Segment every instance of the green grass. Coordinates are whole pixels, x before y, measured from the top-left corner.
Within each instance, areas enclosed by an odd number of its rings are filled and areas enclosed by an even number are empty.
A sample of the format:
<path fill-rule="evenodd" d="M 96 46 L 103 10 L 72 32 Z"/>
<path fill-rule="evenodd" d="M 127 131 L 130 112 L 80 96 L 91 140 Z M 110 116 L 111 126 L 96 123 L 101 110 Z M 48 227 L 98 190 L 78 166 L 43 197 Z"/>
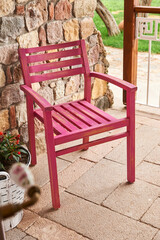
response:
<path fill-rule="evenodd" d="M 117 36 L 112 36 L 114 37 L 109 36 L 105 25 L 97 13 L 95 13 L 94 20 L 95 24 L 97 28 L 101 33 L 104 45 L 107 46 L 109 46 L 117 48 L 123 48 L 123 32 L 122 32 Z M 102 0 L 103 3 L 107 8 L 113 15 L 118 25 L 123 19 L 124 15 L 124 10 L 123 12 L 124 6 L 124 0 Z M 138 51 L 148 51 L 148 41 L 140 40 L 138 42 Z M 152 44 L 152 53 L 160 53 L 160 42 L 157 42 L 153 41 Z M 156 6 L 156 7 L 160 6 L 160 0 L 152 0 L 152 6 Z"/>

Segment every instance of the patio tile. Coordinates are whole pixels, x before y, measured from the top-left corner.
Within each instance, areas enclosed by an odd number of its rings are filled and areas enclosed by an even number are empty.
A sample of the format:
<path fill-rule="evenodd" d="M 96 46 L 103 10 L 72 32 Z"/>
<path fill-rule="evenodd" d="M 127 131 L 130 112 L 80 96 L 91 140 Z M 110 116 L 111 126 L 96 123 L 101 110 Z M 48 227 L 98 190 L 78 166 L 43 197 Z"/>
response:
<path fill-rule="evenodd" d="M 94 166 L 94 163 L 80 159 L 78 159 L 68 167 L 62 171 L 58 174 L 59 185 L 65 188 L 67 188 L 68 187 L 82 175 L 87 171 L 93 166 Z"/>
<path fill-rule="evenodd" d="M 73 231 L 66 228 L 62 226 L 61 225 L 44 218 L 39 218 L 27 231 L 27 233 L 31 235 L 39 240 L 87 240 L 87 239 Z"/>
<path fill-rule="evenodd" d="M 37 213 L 47 206 L 49 204 L 51 204 L 51 195 L 50 182 L 49 182 L 41 188 L 41 194 L 39 199 L 37 203 L 34 205 L 28 208 L 29 209 L 34 212 Z M 60 193 L 64 191 L 64 188 L 60 187 L 59 186 L 59 191 Z"/>
<path fill-rule="evenodd" d="M 144 159 L 146 155 L 148 155 L 155 146 L 159 143 L 160 139 L 160 130 L 156 128 L 152 128 L 148 126 L 142 125 L 136 131 L 136 165 L 137 165 Z M 126 139 L 116 147 L 108 154 L 107 153 L 106 158 L 116 161 L 121 163 L 126 164 L 127 159 L 126 150 Z"/>
<path fill-rule="evenodd" d="M 10 230 L 6 232 L 5 231 L 6 239 L 7 240 L 22 240 L 26 235 L 26 233 L 25 233 L 19 229 L 15 228 L 11 230 Z"/>
<path fill-rule="evenodd" d="M 71 229 L 85 236 L 94 240 L 125 240 L 123 239 L 132 240 L 134 239 L 139 240 L 150 240 L 153 238 L 157 231 L 156 229 L 144 224 L 121 215 L 101 206 L 95 204 L 67 193 L 63 192 L 61 195 L 61 208 L 57 211 L 47 211 L 49 212 L 43 211 L 42 214 L 43 216 L 53 221 L 55 221 L 70 229 Z"/>
<path fill-rule="evenodd" d="M 145 162 L 143 162 L 138 166 L 136 170 L 136 174 L 137 178 L 153 184 L 160 186 L 160 165 L 158 165 L 150 163 L 143 161 Z"/>
<path fill-rule="evenodd" d="M 22 220 L 18 225 L 17 227 L 22 230 L 24 231 L 34 223 L 39 217 L 38 215 L 28 210 L 24 210 L 24 214 Z"/>
<path fill-rule="evenodd" d="M 147 117 L 136 115 L 136 122 L 150 126 L 156 128 L 154 127 L 159 128 L 160 128 L 160 121 L 156 119 L 154 119 L 153 118 L 153 114 L 148 115 Z M 156 118 L 156 115 L 154 115 L 155 117 Z"/>
<path fill-rule="evenodd" d="M 141 218 L 141 217 L 151 205 L 158 196 L 159 194 L 159 187 L 157 187 L 148 183 L 143 182 L 143 181 L 136 180 L 135 183 L 131 184 L 125 183 L 121 184 L 103 203 L 103 205 L 115 211 L 135 219 L 137 220 Z"/>
<path fill-rule="evenodd" d="M 157 164 L 159 164 L 160 166 L 160 156 L 159 158 L 160 154 L 160 146 L 156 146 L 145 158 L 146 161 L 151 162 Z"/>
<path fill-rule="evenodd" d="M 24 240 L 37 240 L 37 239 L 31 236 L 27 235 L 27 236 L 22 239 Z"/>
<path fill-rule="evenodd" d="M 48 165 L 47 154 L 42 154 L 38 156 L 37 164 L 33 167 L 31 167 L 31 169 L 35 179 L 35 183 L 40 186 L 42 187 L 44 185 L 48 182 L 49 182 L 49 176 Z M 70 163 L 61 159 L 57 158 L 57 166 L 58 172 L 62 171 L 63 169 L 67 167 Z"/>
<path fill-rule="evenodd" d="M 144 215 L 142 219 L 141 218 L 142 222 L 144 222 L 150 224 L 155 227 L 160 228 L 160 198 L 157 198 L 150 208 L 149 209 Z"/>
<path fill-rule="evenodd" d="M 156 235 L 154 239 L 152 240 L 160 240 L 160 230 Z"/>
<path fill-rule="evenodd" d="M 104 159 L 98 163 L 75 182 L 66 190 L 68 191 L 83 198 L 87 199 L 96 203 L 99 204 L 115 189 L 116 189 L 119 184 L 126 179 L 126 166 L 110 161 L 106 161 L 108 160 Z"/>
<path fill-rule="evenodd" d="M 84 151 L 80 158 L 82 159 L 91 161 L 97 163 L 95 162 L 99 162 L 103 157 L 104 156 L 100 154 L 99 155 L 97 151 L 97 153 L 91 150 L 91 148 L 90 148 L 86 151 Z"/>

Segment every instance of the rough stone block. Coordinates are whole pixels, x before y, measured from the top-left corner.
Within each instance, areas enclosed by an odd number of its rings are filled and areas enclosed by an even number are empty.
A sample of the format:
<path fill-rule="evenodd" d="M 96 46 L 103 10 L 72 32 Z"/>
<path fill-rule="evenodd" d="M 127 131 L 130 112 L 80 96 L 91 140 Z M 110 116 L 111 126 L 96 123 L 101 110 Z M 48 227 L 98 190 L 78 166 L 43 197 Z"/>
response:
<path fill-rule="evenodd" d="M 28 2 L 28 0 L 16 0 L 17 3 L 24 3 Z"/>
<path fill-rule="evenodd" d="M 49 43 L 54 43 L 54 44 L 58 42 L 63 39 L 62 23 L 61 21 L 53 21 L 55 22 L 51 22 L 47 24 L 47 38 Z"/>
<path fill-rule="evenodd" d="M 26 123 L 27 121 L 27 115 L 26 104 L 24 103 L 20 103 L 20 104 L 16 106 L 16 116 L 18 121 L 18 125 L 20 128 L 21 125 Z"/>
<path fill-rule="evenodd" d="M 13 67 L 13 79 L 15 83 L 18 82 L 19 83 L 23 83 L 23 77 L 21 67 L 19 63 L 17 64 Z"/>
<path fill-rule="evenodd" d="M 71 77 L 69 81 L 67 82 L 65 91 L 65 95 L 69 95 L 78 91 L 80 84 L 80 79 L 79 75 L 77 75 L 72 77 Z"/>
<path fill-rule="evenodd" d="M 25 12 L 24 5 L 16 5 L 16 14 L 19 15 L 24 15 Z"/>
<path fill-rule="evenodd" d="M 98 98 L 104 96 L 107 90 L 107 85 L 106 81 L 99 79 L 95 78 L 92 90 L 92 98 L 93 100 Z"/>
<path fill-rule="evenodd" d="M 54 211 L 46 212 L 46 210 L 42 211 L 41 214 L 44 217 L 61 224 L 66 227 L 75 231 L 82 234 L 82 235 L 94 240 L 125 240 L 123 239 L 132 240 L 134 239 L 139 240 L 150 240 L 156 235 L 157 229 L 124 216 L 114 212 L 106 208 L 97 205 L 83 199 L 67 193 L 63 192 L 61 195 L 61 207 L 58 211 Z M 92 184 L 96 182 L 94 180 Z"/>
<path fill-rule="evenodd" d="M 92 18 L 85 18 L 81 21 L 80 26 L 81 24 L 81 36 L 84 40 L 85 39 L 93 34 L 94 28 L 94 23 Z"/>
<path fill-rule="evenodd" d="M 27 144 L 29 140 L 28 133 L 28 124 L 27 123 L 23 124 L 20 128 L 20 134 L 22 138 L 22 142 L 26 144 Z"/>
<path fill-rule="evenodd" d="M 55 85 L 54 92 L 55 100 L 59 99 L 63 97 L 64 97 L 64 89 L 65 85 L 64 87 L 64 81 L 62 80 L 60 80 L 56 82 L 56 87 Z"/>
<path fill-rule="evenodd" d="M 17 36 L 17 40 L 21 48 L 26 48 L 37 47 L 39 43 L 38 33 L 36 29 L 35 31 L 30 32 L 22 35 L 18 37 Z"/>
<path fill-rule="evenodd" d="M 70 19 L 72 14 L 71 15 L 72 11 L 71 13 L 72 9 L 72 4 L 67 1 L 69 0 L 61 0 L 56 4 L 55 9 L 55 19 L 57 20 L 61 20 Z"/>
<path fill-rule="evenodd" d="M 53 90 L 51 88 L 46 86 L 47 87 L 44 87 L 38 90 L 37 92 L 42 96 L 52 105 L 53 105 L 54 101 Z"/>
<path fill-rule="evenodd" d="M 98 42 L 97 34 L 93 34 L 95 35 L 91 35 L 89 38 L 89 40 L 90 48 L 91 48 L 97 44 Z"/>
<path fill-rule="evenodd" d="M 25 28 L 24 17 L 22 16 L 15 16 L 11 17 L 3 17 L 2 20 L 1 28 L 0 33 L 0 37 L 4 39 L 4 41 L 8 41 L 8 39 L 16 39 L 16 37 L 20 35 L 24 32 L 25 32 Z"/>
<path fill-rule="evenodd" d="M 8 65 L 17 61 L 18 59 L 18 44 L 16 43 L 12 43 L 14 44 L 1 45 L 0 48 L 0 63 L 7 65 Z"/>
<path fill-rule="evenodd" d="M 8 84 L 12 83 L 13 79 L 12 80 L 11 67 L 9 66 L 7 66 L 6 70 L 6 74 L 7 84 Z"/>
<path fill-rule="evenodd" d="M 94 16 L 94 12 L 96 8 L 97 4 L 97 0 L 75 0 L 74 3 L 74 11 L 76 18 L 80 18 L 88 16 L 92 17 Z"/>
<path fill-rule="evenodd" d="M 15 0 L 1 0 L 0 3 L 0 17 L 2 17 L 7 15 L 11 13 L 13 13 L 13 12 L 15 8 Z"/>
<path fill-rule="evenodd" d="M 10 111 L 10 126 L 13 130 L 14 127 L 15 129 L 17 125 L 16 118 L 16 114 L 15 107 L 13 104 L 10 108 L 9 113 Z"/>
<path fill-rule="evenodd" d="M 1 104 L 3 108 L 6 108 L 12 104 L 17 103 L 21 101 L 20 92 L 20 90 L 19 85 L 15 84 L 10 85 L 6 86 L 4 90 L 2 91 L 1 100 Z"/>
<path fill-rule="evenodd" d="M 43 23 L 47 21 L 48 15 L 47 4 L 47 0 L 38 0 L 30 2 L 26 5 L 26 24 L 28 31 L 31 31 L 43 24 Z"/>
<path fill-rule="evenodd" d="M 39 38 L 39 42 L 40 46 L 46 46 L 46 32 L 43 26 L 42 25 L 39 29 L 39 34 L 38 32 Z"/>
<path fill-rule="evenodd" d="M 0 113 L 0 131 L 4 131 L 8 129 L 9 129 L 10 126 L 9 121 L 9 115 L 8 110 L 1 110 Z"/>
<path fill-rule="evenodd" d="M 50 2 L 48 6 L 49 10 L 49 20 L 53 20 L 54 18 L 54 3 L 52 2 Z"/>
<path fill-rule="evenodd" d="M 5 86 L 6 79 L 4 71 L 2 67 L 2 65 L 0 65 L 0 88 Z"/>
<path fill-rule="evenodd" d="M 88 58 L 90 67 L 91 66 L 92 66 L 98 62 L 99 56 L 99 48 L 97 44 L 96 46 L 92 47 L 89 51 Z"/>
<path fill-rule="evenodd" d="M 64 32 L 65 40 L 68 41 L 72 41 L 79 40 L 79 24 L 77 19 L 72 19 L 68 21 L 63 24 Z"/>

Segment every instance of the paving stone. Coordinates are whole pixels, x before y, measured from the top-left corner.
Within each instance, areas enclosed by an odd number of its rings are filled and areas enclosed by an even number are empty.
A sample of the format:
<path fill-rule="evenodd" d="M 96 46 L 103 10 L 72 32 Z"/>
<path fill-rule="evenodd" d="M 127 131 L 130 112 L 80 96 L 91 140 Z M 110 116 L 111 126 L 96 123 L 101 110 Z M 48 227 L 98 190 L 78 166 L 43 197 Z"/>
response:
<path fill-rule="evenodd" d="M 45 154 L 41 154 L 40 156 L 39 154 L 37 161 L 37 165 L 35 165 L 35 166 L 31 168 L 33 174 L 35 178 L 35 183 L 39 185 L 39 186 L 43 186 L 44 185 L 48 182 L 49 182 L 49 175 L 48 164 L 47 155 Z M 57 166 L 58 172 L 62 171 L 63 169 L 67 167 L 70 163 L 67 162 L 61 159 L 57 158 Z"/>
<path fill-rule="evenodd" d="M 48 183 L 44 185 L 41 189 L 41 194 L 39 199 L 37 203 L 34 205 L 28 208 L 30 210 L 36 213 L 40 212 L 40 211 L 48 205 L 50 204 L 50 206 L 52 201 L 51 198 L 51 193 L 50 182 L 48 182 Z M 64 191 L 64 188 L 60 187 L 59 186 L 59 191 L 60 193 Z"/>
<path fill-rule="evenodd" d="M 77 160 L 65 169 L 59 173 L 58 177 L 59 181 L 59 185 L 66 188 L 68 187 L 82 175 L 92 167 L 95 164 L 84 160 L 79 159 Z"/>
<path fill-rule="evenodd" d="M 37 240 L 37 239 L 31 236 L 27 235 L 27 236 L 22 239 L 24 240 Z"/>
<path fill-rule="evenodd" d="M 61 208 L 57 211 L 53 211 L 48 212 L 44 211 L 40 213 L 45 217 L 53 221 L 55 221 L 70 229 L 71 229 L 81 234 L 86 237 L 90 238 L 94 240 L 125 240 L 123 239 L 132 240 L 134 239 L 139 240 L 151 240 L 157 231 L 156 229 L 144 224 L 121 215 L 103 207 L 94 204 L 85 200 L 72 195 L 65 192 L 61 193 Z"/>
<path fill-rule="evenodd" d="M 6 235 L 6 240 L 22 240 L 26 235 L 26 233 L 25 233 L 19 229 L 15 228 L 11 230 L 10 230 L 5 233 Z"/>
<path fill-rule="evenodd" d="M 156 146 L 155 149 L 152 150 L 145 158 L 146 161 L 151 162 L 156 164 L 160 164 L 160 157 L 159 159 L 160 153 L 160 146 Z"/>
<path fill-rule="evenodd" d="M 138 165 L 151 151 L 158 143 L 160 138 L 159 139 L 160 134 L 160 130 L 156 128 L 152 128 L 148 126 L 142 125 L 144 126 L 140 126 L 136 131 L 136 141 L 135 139 L 136 145 L 136 165 Z M 108 154 L 105 156 L 109 159 L 125 164 L 127 160 L 126 149 L 126 140 L 127 139 L 123 140 L 121 144 L 120 144 L 115 148 Z"/>
<path fill-rule="evenodd" d="M 28 210 L 24 210 L 24 212 L 22 220 L 17 226 L 17 227 L 23 231 L 24 231 L 34 223 L 39 217 L 38 215 Z"/>
<path fill-rule="evenodd" d="M 87 239 L 80 235 L 75 232 L 64 227 L 59 224 L 58 224 L 47 219 L 41 218 L 39 220 L 27 230 L 27 233 L 41 240 L 62 240 L 84 240 Z"/>
<path fill-rule="evenodd" d="M 157 165 L 150 163 L 146 162 L 142 162 L 137 168 L 136 170 L 136 174 L 137 178 L 138 178 L 147 182 L 160 186 L 160 175 L 159 177 L 160 171 L 160 166 L 158 165 Z"/>
<path fill-rule="evenodd" d="M 160 228 L 160 198 L 157 198 L 150 208 L 149 209 L 144 215 L 141 220 L 143 221 L 141 222 L 144 222 L 153 226 L 157 228 Z"/>
<path fill-rule="evenodd" d="M 160 240 L 160 230 L 156 235 L 154 239 L 152 240 Z"/>
<path fill-rule="evenodd" d="M 152 127 L 160 128 L 160 121 L 155 119 L 152 119 L 153 115 L 151 115 L 147 117 L 136 115 L 136 122 L 141 123 L 139 124 L 144 124 L 149 126 Z"/>
<path fill-rule="evenodd" d="M 104 206 L 108 207 L 108 208 L 137 220 L 139 220 L 146 211 L 152 204 L 158 196 L 159 194 L 159 188 L 155 186 L 148 183 L 146 183 L 142 181 L 136 180 L 135 183 L 131 184 L 125 183 L 121 184 L 103 203 Z"/>
<path fill-rule="evenodd" d="M 98 163 L 75 182 L 66 190 L 68 191 L 83 198 L 87 199 L 96 203 L 99 204 L 114 190 L 116 189 L 121 182 L 125 180 L 126 176 L 126 168 L 125 166 L 118 163 L 112 162 L 105 159 L 104 159 Z"/>

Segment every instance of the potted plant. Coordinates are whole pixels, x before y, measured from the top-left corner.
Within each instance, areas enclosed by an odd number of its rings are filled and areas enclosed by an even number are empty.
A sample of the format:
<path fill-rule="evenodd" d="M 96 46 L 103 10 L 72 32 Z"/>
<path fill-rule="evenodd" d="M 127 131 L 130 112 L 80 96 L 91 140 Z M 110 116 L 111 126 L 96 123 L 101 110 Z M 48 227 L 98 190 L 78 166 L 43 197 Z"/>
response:
<path fill-rule="evenodd" d="M 10 178 L 9 171 L 10 168 L 14 163 L 19 162 L 25 163 L 27 165 L 31 164 L 30 163 L 30 154 L 28 150 L 24 148 L 20 142 L 20 135 L 16 135 L 16 136 L 12 134 L 8 131 L 9 132 L 0 132 L 0 205 L 2 206 L 7 204 L 10 203 L 16 204 L 17 203 L 22 203 L 24 198 L 24 190 L 20 187 Z M 23 214 L 22 210 L 14 216 L 8 219 L 4 220 L 4 227 L 5 231 L 7 231 L 13 228 L 21 221 Z"/>

